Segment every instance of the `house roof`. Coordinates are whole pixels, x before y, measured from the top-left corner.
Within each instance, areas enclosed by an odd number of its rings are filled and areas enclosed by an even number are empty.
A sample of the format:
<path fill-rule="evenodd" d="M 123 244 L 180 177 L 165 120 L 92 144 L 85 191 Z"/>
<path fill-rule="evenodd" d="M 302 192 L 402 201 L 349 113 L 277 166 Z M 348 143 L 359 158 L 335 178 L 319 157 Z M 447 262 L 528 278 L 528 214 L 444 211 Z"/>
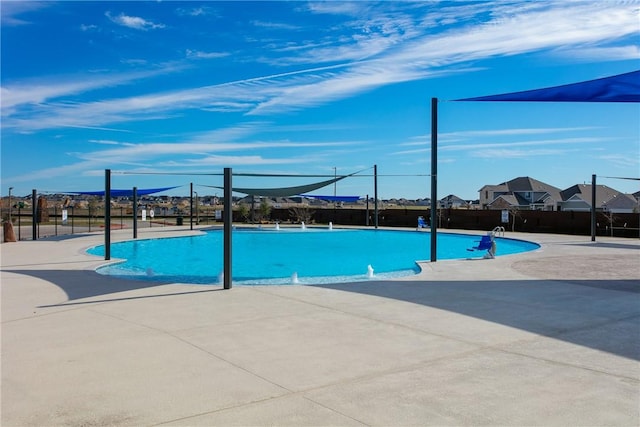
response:
<path fill-rule="evenodd" d="M 519 200 L 512 194 L 504 194 L 506 195 L 501 195 L 495 198 L 489 205 L 500 204 L 501 204 L 500 201 L 505 201 L 508 205 L 513 206 L 518 206 L 521 204 Z"/>
<path fill-rule="evenodd" d="M 451 194 L 441 199 L 442 202 L 461 203 L 464 204 L 468 203 L 463 199 L 455 195 Z"/>
<path fill-rule="evenodd" d="M 478 191 L 490 190 L 495 192 L 496 191 L 501 191 L 508 192 L 508 189 L 506 183 L 501 183 L 503 184 L 495 185 L 485 185 L 479 190 Z"/>
<path fill-rule="evenodd" d="M 608 209 L 632 209 L 638 206 L 638 202 L 632 195 L 621 193 L 605 202 Z"/>
<path fill-rule="evenodd" d="M 507 186 L 509 191 L 513 193 L 522 192 L 544 192 L 548 193 L 550 197 L 556 200 L 561 200 L 560 189 L 551 185 L 530 177 L 518 177 L 501 184 Z M 537 203 L 537 200 L 533 201 Z"/>
<path fill-rule="evenodd" d="M 592 184 L 577 184 L 561 191 L 562 200 L 566 201 L 572 198 L 574 199 L 579 198 L 586 202 L 589 206 L 591 205 L 592 191 Z M 596 206 L 600 207 L 605 203 L 621 194 L 620 192 L 605 185 L 596 185 Z"/>

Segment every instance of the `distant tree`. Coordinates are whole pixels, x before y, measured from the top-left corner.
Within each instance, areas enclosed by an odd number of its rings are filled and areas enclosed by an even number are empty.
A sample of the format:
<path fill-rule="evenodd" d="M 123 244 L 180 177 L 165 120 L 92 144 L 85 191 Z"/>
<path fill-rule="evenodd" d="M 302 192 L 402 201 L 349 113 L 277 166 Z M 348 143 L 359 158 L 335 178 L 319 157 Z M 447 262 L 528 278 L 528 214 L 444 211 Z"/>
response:
<path fill-rule="evenodd" d="M 240 203 L 237 208 L 238 213 L 242 219 L 246 222 L 248 220 L 250 212 L 249 206 L 244 203 Z"/>
<path fill-rule="evenodd" d="M 603 219 L 607 225 L 607 227 L 610 231 L 611 236 L 613 236 L 613 231 L 614 223 L 620 218 L 618 218 L 612 214 L 614 213 L 610 211 L 604 211 L 600 214 Z"/>
<path fill-rule="evenodd" d="M 294 207 L 289 210 L 290 215 L 294 220 L 294 222 L 301 223 L 301 222 L 310 223 L 314 211 L 311 210 L 306 206 L 302 207 Z"/>
<path fill-rule="evenodd" d="M 259 207 L 259 220 L 268 220 L 270 216 L 271 211 L 271 207 L 267 200 L 266 199 L 262 199 L 262 200 Z"/>
<path fill-rule="evenodd" d="M 516 218 L 522 218 L 522 216 L 521 211 L 516 207 L 512 206 L 508 209 L 511 220 L 511 231 L 514 232 L 515 230 L 515 226 Z"/>

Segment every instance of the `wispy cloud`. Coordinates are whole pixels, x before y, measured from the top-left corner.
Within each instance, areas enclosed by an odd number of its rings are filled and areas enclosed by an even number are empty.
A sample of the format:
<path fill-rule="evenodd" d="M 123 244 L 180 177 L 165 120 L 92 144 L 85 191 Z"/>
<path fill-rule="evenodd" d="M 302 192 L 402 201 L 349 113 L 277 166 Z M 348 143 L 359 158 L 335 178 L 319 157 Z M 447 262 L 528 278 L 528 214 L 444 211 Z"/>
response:
<path fill-rule="evenodd" d="M 11 182 L 27 182 L 31 180 L 64 176 L 94 176 L 106 167 L 113 168 L 121 167 L 128 170 L 132 167 L 157 168 L 163 171 L 188 169 L 190 173 L 207 170 L 206 166 L 248 166 L 304 163 L 307 167 L 316 158 L 322 158 L 322 154 L 309 154 L 306 150 L 304 155 L 296 156 L 294 150 L 320 149 L 358 144 L 352 141 L 334 142 L 275 141 L 239 142 L 218 142 L 223 140 L 244 137 L 250 132 L 251 125 L 246 128 L 234 127 L 192 136 L 190 140 L 179 142 L 132 143 L 127 141 L 107 140 L 89 140 L 93 144 L 106 146 L 105 148 L 86 152 L 67 152 L 71 163 L 63 166 L 45 169 L 20 176 L 11 177 Z M 267 152 L 286 147 L 290 152 L 286 157 L 268 156 L 255 153 L 259 151 Z M 249 155 L 240 154 L 248 151 Z M 231 153 L 223 156 L 223 152 Z M 175 160 L 179 155 L 180 161 Z"/>
<path fill-rule="evenodd" d="M 63 110 L 68 109 L 69 105 L 62 106 L 45 104 L 46 101 L 85 93 L 99 89 L 129 84 L 136 81 L 152 77 L 174 73 L 184 69 L 185 65 L 173 63 L 168 63 L 146 70 L 107 74 L 91 74 L 80 76 L 67 76 L 63 78 L 55 77 L 34 80 L 30 79 L 16 82 L 8 82 L 0 88 L 0 92 L 2 100 L 2 116 L 6 119 L 15 114 L 26 113 L 24 118 L 18 121 L 22 123 L 31 122 L 27 117 L 33 115 L 39 117 L 54 117 L 59 108 Z M 60 122 L 60 126 L 104 124 L 103 119 L 84 123 L 70 123 Z M 35 125 L 34 129 L 41 129 L 45 127 Z M 4 126 L 12 126 L 5 120 Z M 18 111 L 17 107 L 24 107 Z"/>
<path fill-rule="evenodd" d="M 84 32 L 94 31 L 98 30 L 98 26 L 93 24 L 81 24 L 80 26 L 80 30 Z"/>
<path fill-rule="evenodd" d="M 230 156 L 212 155 L 197 159 L 186 160 L 185 162 L 189 167 L 198 166 L 237 166 L 260 165 L 294 164 L 299 163 L 305 159 L 301 158 L 292 157 L 270 158 L 266 158 L 262 156 L 255 155 L 243 156 Z M 177 166 L 186 166 L 183 164 L 181 165 L 174 165 Z"/>
<path fill-rule="evenodd" d="M 110 20 L 116 24 L 137 30 L 141 30 L 145 31 L 153 29 L 160 29 L 165 28 L 165 25 L 160 23 L 155 23 L 136 16 L 129 16 L 122 13 L 116 16 L 112 15 L 108 10 L 105 14 Z"/>
<path fill-rule="evenodd" d="M 566 49 L 559 49 L 552 53 L 560 58 L 569 59 L 574 62 L 577 61 L 589 62 L 608 61 L 638 60 L 640 57 L 640 46 L 636 45 L 628 45 L 624 46 L 587 47 L 578 47 Z"/>
<path fill-rule="evenodd" d="M 616 166 L 623 167 L 636 167 L 640 166 L 640 161 L 636 155 L 631 155 L 631 156 L 619 154 L 604 154 L 596 157 L 599 159 L 607 162 Z"/>
<path fill-rule="evenodd" d="M 251 21 L 252 26 L 270 29 L 291 31 L 298 30 L 302 27 L 286 23 L 270 22 L 258 20 Z"/>
<path fill-rule="evenodd" d="M 511 56 L 546 49 L 599 43 L 638 33 L 639 9 L 632 5 L 609 7 L 605 4 L 584 3 L 538 3 L 524 8 L 525 13 L 508 10 L 511 14 L 499 15 L 484 25 L 468 25 L 460 30 L 409 38 L 401 44 L 389 43 L 394 49 L 384 47 L 369 60 L 353 63 L 342 71 L 321 76 L 315 81 L 289 87 L 257 105 L 250 113 L 261 114 L 316 105 L 349 96 L 381 86 L 405 81 L 429 78 L 441 66 L 500 56 Z M 344 58 L 345 47 L 341 46 L 331 52 L 327 49 L 324 58 Z"/>
<path fill-rule="evenodd" d="M 500 153 L 524 153 L 525 151 L 514 149 L 520 147 L 550 146 L 555 148 L 547 150 L 555 150 L 559 146 L 564 145 L 601 143 L 605 141 L 611 141 L 613 138 L 587 137 L 574 137 L 570 138 L 562 138 L 524 141 L 496 142 L 485 143 L 483 142 L 457 143 L 443 144 L 438 147 L 439 152 L 452 152 L 463 151 L 472 156 L 479 157 L 490 157 L 485 154 L 491 152 L 495 157 Z M 402 155 L 424 153 L 430 151 L 430 147 L 398 151 L 391 154 Z M 547 149 L 538 150 L 538 156 Z M 528 149 L 527 151 L 533 153 L 535 150 Z"/>
<path fill-rule="evenodd" d="M 435 77 L 459 71 L 445 65 L 461 67 L 473 61 L 533 52 L 545 49 L 584 49 L 587 45 L 596 56 L 615 39 L 640 33 L 638 28 L 639 10 L 635 4 L 555 2 L 518 3 L 518 9 L 509 3 L 475 4 L 461 8 L 435 8 L 420 4 L 386 3 L 379 5 L 366 2 L 344 3 L 314 3 L 308 7 L 315 13 L 340 13 L 355 17 L 349 25 L 358 30 L 345 39 L 344 35 L 323 41 L 322 46 L 300 49 L 295 56 L 282 56 L 272 61 L 306 64 L 329 64 L 296 71 L 174 91 L 151 93 L 120 99 L 110 99 L 85 103 L 41 104 L 44 100 L 131 81 L 145 75 L 122 75 L 112 80 L 105 78 L 62 84 L 53 81 L 35 85 L 19 84 L 2 88 L 4 125 L 29 130 L 70 126 L 101 126 L 111 123 L 171 116 L 186 109 L 199 109 L 222 112 L 241 112 L 249 115 L 264 116 L 317 106 L 392 84 Z M 116 23 L 138 29 L 157 28 L 161 25 L 136 17 L 107 15 Z M 419 8 L 424 14 L 418 19 L 409 20 L 402 12 L 401 7 Z M 217 57 L 223 53 L 192 50 L 187 54 L 197 58 Z M 478 25 L 479 16 L 491 13 L 491 20 Z M 423 22 L 434 22 L 438 25 L 426 31 Z M 364 11 L 371 22 L 356 18 Z M 460 27 L 449 28 L 447 23 L 454 19 Z M 283 44 L 282 49 L 295 48 L 290 44 Z M 458 11 L 459 15 L 447 14 L 447 10 Z M 15 108 L 26 103 L 25 108 Z"/>
<path fill-rule="evenodd" d="M 186 8 L 181 7 L 176 9 L 176 14 L 183 16 L 193 16 L 195 17 L 211 15 L 217 16 L 217 12 L 213 8 L 206 6 L 198 6 L 200 7 Z"/>
<path fill-rule="evenodd" d="M 574 152 L 579 150 L 577 149 L 571 149 L 550 148 L 546 149 L 521 150 L 513 149 L 487 149 L 471 153 L 471 157 L 482 158 L 500 159 L 519 158 L 529 158 L 541 156 L 558 156 L 572 151 Z"/>
<path fill-rule="evenodd" d="M 188 49 L 186 52 L 186 56 L 189 58 L 208 59 L 222 58 L 231 55 L 227 52 L 206 52 Z"/>
<path fill-rule="evenodd" d="M 500 129 L 478 130 L 473 130 L 439 133 L 438 136 L 439 145 L 456 143 L 474 138 L 499 137 L 504 137 L 526 135 L 537 135 L 559 133 L 569 132 L 590 131 L 599 128 L 588 126 L 581 127 L 544 128 L 520 128 Z M 399 143 L 399 146 L 425 146 L 430 144 L 431 134 L 412 136 L 408 142 Z"/>
<path fill-rule="evenodd" d="M 4 26 L 18 26 L 31 24 L 31 22 L 21 16 L 30 12 L 36 11 L 49 6 L 51 2 L 41 1 L 3 1 L 0 8 L 0 23 Z"/>

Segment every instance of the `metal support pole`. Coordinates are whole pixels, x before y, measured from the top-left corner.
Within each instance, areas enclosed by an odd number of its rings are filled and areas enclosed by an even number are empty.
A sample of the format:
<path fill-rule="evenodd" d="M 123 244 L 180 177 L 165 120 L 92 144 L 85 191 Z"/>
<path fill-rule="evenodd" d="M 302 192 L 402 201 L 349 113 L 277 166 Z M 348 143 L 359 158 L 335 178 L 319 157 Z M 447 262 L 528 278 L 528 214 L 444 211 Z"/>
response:
<path fill-rule="evenodd" d="M 111 256 L 110 246 L 111 244 L 111 169 L 105 169 L 105 209 L 104 213 L 105 219 L 105 260 L 110 260 Z"/>
<path fill-rule="evenodd" d="M 12 193 L 13 187 L 9 187 L 8 192 L 9 198 L 9 202 L 8 219 L 9 223 L 12 223 Z"/>
<path fill-rule="evenodd" d="M 438 204 L 437 195 L 437 145 L 438 125 L 437 127 L 438 113 L 437 109 L 438 105 L 438 98 L 432 98 L 431 101 L 431 212 L 430 247 L 430 262 L 437 262 L 437 208 Z"/>
<path fill-rule="evenodd" d="M 223 212 L 224 230 L 224 259 L 223 263 L 224 267 L 223 275 L 224 289 L 230 289 L 232 286 L 232 207 L 232 168 L 224 168 L 224 208 Z"/>
<path fill-rule="evenodd" d="M 137 187 L 133 187 L 132 193 L 133 201 L 133 238 L 137 240 L 137 212 L 138 208 L 137 197 Z"/>
<path fill-rule="evenodd" d="M 596 241 L 596 176 L 594 173 L 592 176 L 592 185 L 591 206 L 591 241 Z"/>
<path fill-rule="evenodd" d="M 196 225 L 198 225 L 200 224 L 199 215 L 199 206 L 198 193 L 196 192 L 194 192 L 195 196 L 195 202 L 196 220 Z"/>
<path fill-rule="evenodd" d="M 21 206 L 19 203 L 18 208 L 18 241 L 22 240 L 21 239 Z"/>
<path fill-rule="evenodd" d="M 377 230 L 378 226 L 378 191 L 377 170 L 377 165 L 374 165 L 374 221 L 375 227 Z"/>
<path fill-rule="evenodd" d="M 190 183 L 190 230 L 193 230 L 193 183 Z"/>
<path fill-rule="evenodd" d="M 369 226 L 369 196 L 367 193 L 366 200 L 366 220 L 365 222 L 366 226 Z"/>
<path fill-rule="evenodd" d="M 37 240 L 37 193 L 36 189 L 32 189 L 32 240 Z"/>
<path fill-rule="evenodd" d="M 57 204 L 54 204 L 54 235 L 57 236 L 58 234 L 58 230 L 57 211 Z"/>

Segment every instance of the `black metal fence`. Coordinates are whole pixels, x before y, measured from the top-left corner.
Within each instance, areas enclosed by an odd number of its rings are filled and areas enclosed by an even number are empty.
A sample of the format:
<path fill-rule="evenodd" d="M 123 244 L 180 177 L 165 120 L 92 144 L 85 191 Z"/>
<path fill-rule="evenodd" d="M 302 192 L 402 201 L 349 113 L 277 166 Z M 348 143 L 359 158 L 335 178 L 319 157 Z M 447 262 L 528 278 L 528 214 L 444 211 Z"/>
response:
<path fill-rule="evenodd" d="M 31 240 L 51 237 L 104 231 L 104 208 L 51 207 L 42 212 L 37 209 L 35 220 L 35 228 L 33 213 L 31 207 L 22 207 L 18 205 L 11 209 L 10 216 L 8 207 L 0 208 L 0 217 L 7 221 L 11 218 L 15 236 L 17 240 Z M 212 225 L 217 222 L 216 218 L 220 218 L 221 207 L 200 207 L 196 212 L 194 208 L 193 217 L 186 213 L 174 213 L 165 208 L 145 209 L 139 209 L 137 217 L 137 228 L 165 227 L 169 226 Z M 111 207 L 111 229 L 133 229 L 133 213 L 131 208 L 119 207 Z"/>
<path fill-rule="evenodd" d="M 503 223 L 502 212 L 498 210 L 443 209 L 438 211 L 438 229 L 490 230 L 499 225 L 504 226 L 507 231 L 584 235 L 590 235 L 590 212 L 525 211 L 509 212 L 508 223 Z M 50 207 L 44 212 L 37 211 L 34 225 L 32 208 L 16 205 L 11 211 L 11 220 L 17 240 L 30 240 L 51 237 L 104 231 L 104 208 Z M 309 224 L 327 224 L 331 222 L 335 225 L 374 226 L 373 209 L 316 207 L 300 209 L 274 208 L 266 215 L 239 210 L 233 211 L 233 221 L 238 222 L 254 223 L 265 222 L 298 223 L 303 220 Z M 151 208 L 139 209 L 137 228 L 146 228 L 174 226 L 220 225 L 222 221 L 222 206 L 199 206 L 190 216 L 188 211 L 174 212 L 164 208 Z M 640 238 L 640 213 L 617 213 L 597 212 L 596 235 L 635 238 Z M 418 216 L 430 219 L 430 208 L 401 208 L 395 207 L 378 210 L 378 225 L 386 227 L 416 227 Z M 121 207 L 111 207 L 111 229 L 133 229 L 133 213 L 131 208 Z M 9 209 L 4 205 L 0 210 L 0 216 L 6 221 L 9 217 Z"/>

